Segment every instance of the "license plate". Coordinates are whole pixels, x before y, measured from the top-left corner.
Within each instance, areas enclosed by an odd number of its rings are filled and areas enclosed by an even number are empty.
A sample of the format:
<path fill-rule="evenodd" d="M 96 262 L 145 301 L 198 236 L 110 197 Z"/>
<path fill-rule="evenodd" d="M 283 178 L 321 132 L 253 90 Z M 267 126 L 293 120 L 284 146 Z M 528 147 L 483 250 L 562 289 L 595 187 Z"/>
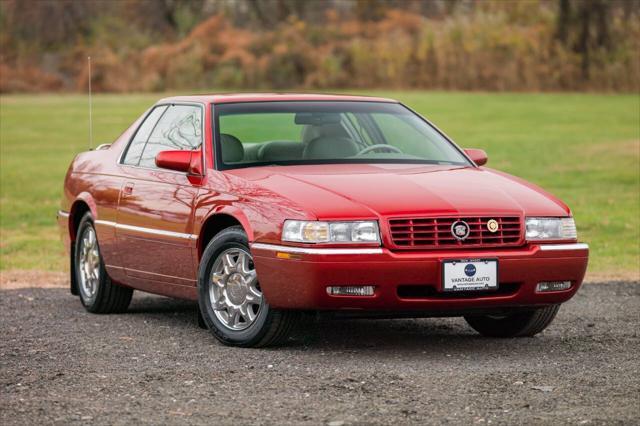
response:
<path fill-rule="evenodd" d="M 496 290 L 498 287 L 498 261 L 495 259 L 463 259 L 459 260 L 445 260 L 442 264 L 442 290 L 448 292 L 469 291 Z"/>

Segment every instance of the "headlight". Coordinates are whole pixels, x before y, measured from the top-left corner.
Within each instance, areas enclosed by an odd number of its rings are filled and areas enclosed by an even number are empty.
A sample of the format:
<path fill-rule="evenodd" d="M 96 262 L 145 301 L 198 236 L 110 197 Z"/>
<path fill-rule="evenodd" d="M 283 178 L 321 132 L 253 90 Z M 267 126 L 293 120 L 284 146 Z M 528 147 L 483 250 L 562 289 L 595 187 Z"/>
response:
<path fill-rule="evenodd" d="M 286 220 L 283 227 L 282 241 L 309 243 L 380 243 L 380 239 L 377 221 L 334 222 Z"/>
<path fill-rule="evenodd" d="M 575 223 L 573 217 L 560 218 L 528 217 L 526 220 L 526 239 L 530 241 L 549 240 L 573 240 L 577 239 L 577 233 Z"/>

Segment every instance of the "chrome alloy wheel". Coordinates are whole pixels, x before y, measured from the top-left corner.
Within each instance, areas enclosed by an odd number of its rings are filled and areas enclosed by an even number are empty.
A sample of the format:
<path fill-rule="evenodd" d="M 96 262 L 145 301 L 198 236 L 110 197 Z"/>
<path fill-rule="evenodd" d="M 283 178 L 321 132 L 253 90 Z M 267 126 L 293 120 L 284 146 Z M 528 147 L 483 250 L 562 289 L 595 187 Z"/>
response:
<path fill-rule="evenodd" d="M 218 320 L 226 327 L 235 331 L 243 330 L 249 327 L 255 320 L 263 303 L 263 296 L 259 286 L 251 254 L 240 248 L 231 248 L 224 251 L 218 256 L 211 270 L 209 294 L 211 305 Z"/>
<path fill-rule="evenodd" d="M 86 299 L 91 299 L 95 297 L 98 288 L 100 277 L 100 255 L 95 231 L 92 226 L 87 226 L 82 234 L 80 241 L 81 246 L 80 248 L 79 265 L 81 286 L 81 290 Z"/>

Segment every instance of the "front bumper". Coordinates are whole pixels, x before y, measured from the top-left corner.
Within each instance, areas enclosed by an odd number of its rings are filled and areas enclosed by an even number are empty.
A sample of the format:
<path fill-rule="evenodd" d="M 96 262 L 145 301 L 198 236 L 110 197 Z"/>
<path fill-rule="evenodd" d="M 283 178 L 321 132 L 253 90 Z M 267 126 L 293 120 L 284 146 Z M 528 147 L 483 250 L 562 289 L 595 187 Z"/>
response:
<path fill-rule="evenodd" d="M 443 315 L 476 310 L 495 310 L 512 308 L 541 306 L 565 302 L 575 294 L 583 281 L 588 261 L 588 245 L 579 243 L 570 244 L 529 245 L 525 247 L 510 249 L 404 252 L 393 252 L 384 248 L 359 249 L 307 248 L 254 243 L 251 248 L 262 291 L 273 308 L 316 310 L 357 310 L 407 312 L 412 311 Z M 441 288 L 441 267 L 443 259 L 498 258 L 500 284 L 498 291 L 489 293 L 442 293 Z M 327 293 L 327 286 L 374 285 L 376 289 L 374 296 L 334 296 Z M 568 290 L 545 293 L 535 292 L 536 284 L 542 281 L 571 281 L 572 285 Z"/>
<path fill-rule="evenodd" d="M 68 254 L 70 252 L 70 248 L 71 242 L 69 231 L 70 228 L 69 223 L 70 217 L 70 213 L 62 210 L 58 210 L 56 216 L 56 220 L 57 220 L 60 237 Z"/>

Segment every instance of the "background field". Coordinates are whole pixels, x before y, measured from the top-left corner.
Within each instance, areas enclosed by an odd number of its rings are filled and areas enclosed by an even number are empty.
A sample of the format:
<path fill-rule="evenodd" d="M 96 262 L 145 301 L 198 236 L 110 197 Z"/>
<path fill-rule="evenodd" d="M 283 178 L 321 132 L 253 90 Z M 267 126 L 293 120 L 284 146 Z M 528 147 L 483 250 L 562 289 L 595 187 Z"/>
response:
<path fill-rule="evenodd" d="M 484 148 L 489 154 L 489 165 L 532 181 L 562 198 L 572 207 L 578 224 L 580 239 L 590 243 L 592 251 L 590 272 L 635 277 L 640 269 L 640 103 L 637 95 L 555 94 L 503 94 L 370 91 L 366 93 L 397 98 L 431 119 L 461 146 Z M 87 97 L 74 95 L 12 95 L 0 97 L 0 270 L 17 269 L 63 270 L 67 267 L 55 222 L 55 216 L 67 167 L 74 155 L 88 146 Z M 94 145 L 113 140 L 160 95 L 99 95 L 94 98 Z"/>

